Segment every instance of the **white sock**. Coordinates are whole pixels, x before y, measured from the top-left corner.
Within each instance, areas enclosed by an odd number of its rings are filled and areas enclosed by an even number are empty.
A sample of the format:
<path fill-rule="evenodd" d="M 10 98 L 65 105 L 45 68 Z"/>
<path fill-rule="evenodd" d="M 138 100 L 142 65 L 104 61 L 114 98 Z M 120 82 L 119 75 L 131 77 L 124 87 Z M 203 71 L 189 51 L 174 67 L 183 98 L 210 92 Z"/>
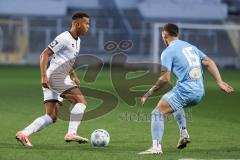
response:
<path fill-rule="evenodd" d="M 81 103 L 79 103 L 75 104 L 75 105 L 71 111 L 69 126 L 68 130 L 68 134 L 76 134 L 77 132 L 77 130 L 80 124 L 83 117 L 84 112 L 86 107 L 85 104 Z"/>
<path fill-rule="evenodd" d="M 35 132 L 36 132 L 40 131 L 48 126 L 52 123 L 53 123 L 52 119 L 49 115 L 45 114 L 47 115 L 44 115 L 40 117 L 39 117 L 36 119 L 28 126 L 22 131 L 23 133 L 24 134 L 28 136 Z"/>
<path fill-rule="evenodd" d="M 160 141 L 158 140 L 153 140 L 153 148 L 156 149 L 160 148 L 161 144 L 160 146 Z"/>
<path fill-rule="evenodd" d="M 185 137 L 189 138 L 190 137 L 188 133 L 187 129 L 184 129 L 180 130 L 181 137 Z"/>

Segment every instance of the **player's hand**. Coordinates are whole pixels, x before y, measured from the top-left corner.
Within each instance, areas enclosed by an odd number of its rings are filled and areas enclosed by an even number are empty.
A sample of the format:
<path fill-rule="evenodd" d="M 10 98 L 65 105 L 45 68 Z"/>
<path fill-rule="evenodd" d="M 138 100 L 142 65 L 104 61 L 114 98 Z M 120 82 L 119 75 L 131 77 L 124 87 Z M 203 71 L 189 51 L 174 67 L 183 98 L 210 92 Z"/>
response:
<path fill-rule="evenodd" d="M 218 85 L 221 90 L 226 93 L 230 93 L 234 91 L 234 89 L 228 84 L 223 81 L 222 81 L 218 83 Z"/>
<path fill-rule="evenodd" d="M 141 103 L 143 106 L 146 101 L 148 97 L 146 94 L 141 98 Z"/>
<path fill-rule="evenodd" d="M 41 79 L 41 83 L 44 88 L 50 88 L 49 82 L 47 76 L 42 76 Z"/>
<path fill-rule="evenodd" d="M 148 97 L 152 95 L 154 91 L 154 87 L 156 86 L 153 86 L 153 87 L 149 89 L 149 91 L 141 98 L 141 102 L 143 106 L 145 102 L 148 98 Z"/>

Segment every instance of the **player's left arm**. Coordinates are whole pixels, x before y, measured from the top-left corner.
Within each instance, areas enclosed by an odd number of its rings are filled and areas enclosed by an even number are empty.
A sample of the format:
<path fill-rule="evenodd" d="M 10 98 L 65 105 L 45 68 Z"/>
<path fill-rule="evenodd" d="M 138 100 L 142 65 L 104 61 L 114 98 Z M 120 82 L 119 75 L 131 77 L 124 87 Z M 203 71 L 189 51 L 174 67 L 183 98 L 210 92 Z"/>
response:
<path fill-rule="evenodd" d="M 222 78 L 217 66 L 215 62 L 211 58 L 206 55 L 200 50 L 197 48 L 195 48 L 197 53 L 198 53 L 199 57 L 201 60 L 202 64 L 206 67 L 209 72 L 214 78 L 217 84 L 222 91 L 226 93 L 230 93 L 234 91 L 233 87 L 222 80 Z"/>
<path fill-rule="evenodd" d="M 217 67 L 217 66 L 213 60 L 207 56 L 204 56 L 206 57 L 202 60 L 202 64 L 207 67 L 207 68 L 210 73 L 214 78 L 216 82 L 219 87 L 223 92 L 230 93 L 234 91 L 233 87 L 228 84 L 222 80 L 221 74 L 220 73 Z"/>
<path fill-rule="evenodd" d="M 162 73 L 158 80 L 157 81 L 150 89 L 141 99 L 142 106 L 144 104 L 148 97 L 152 95 L 153 93 L 162 88 L 167 84 L 170 82 L 171 76 L 171 72 L 167 70 L 167 71 L 162 72 Z"/>
<path fill-rule="evenodd" d="M 78 85 L 80 85 L 80 81 L 75 71 L 73 69 L 70 73 L 70 76 L 73 81 Z"/>

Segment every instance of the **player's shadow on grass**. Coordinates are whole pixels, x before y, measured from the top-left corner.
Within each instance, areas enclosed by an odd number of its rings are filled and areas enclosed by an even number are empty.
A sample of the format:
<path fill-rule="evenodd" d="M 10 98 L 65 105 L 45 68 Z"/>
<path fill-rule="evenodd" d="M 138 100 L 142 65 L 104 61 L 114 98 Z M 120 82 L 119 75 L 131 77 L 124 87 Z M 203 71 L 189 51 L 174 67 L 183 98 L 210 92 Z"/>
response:
<path fill-rule="evenodd" d="M 221 152 L 219 153 L 228 152 L 240 152 L 240 147 L 231 147 L 215 148 L 193 148 L 189 147 L 185 149 L 179 150 L 175 148 L 172 148 L 168 147 L 163 149 L 165 150 L 163 151 L 170 153 L 174 153 L 178 152 L 185 153 L 194 153 L 192 152 L 201 153 L 206 153 L 204 154 L 212 153 L 216 153 Z"/>
<path fill-rule="evenodd" d="M 79 144 L 75 143 L 65 144 L 35 144 L 35 146 L 30 148 L 25 147 L 18 143 L 0 143 L 0 149 L 22 150 L 28 151 L 34 151 L 38 150 L 45 151 L 78 151 L 82 152 L 86 151 L 91 152 L 104 152 L 108 151 L 112 153 L 114 152 L 115 153 L 125 152 L 126 150 L 135 152 L 139 150 L 136 150 L 136 146 L 126 146 L 122 147 L 122 144 L 125 142 L 120 142 L 115 144 L 116 143 L 109 145 L 111 146 L 103 147 L 94 147 L 90 144 Z"/>
<path fill-rule="evenodd" d="M 82 152 L 86 151 L 91 152 L 104 152 L 108 151 L 112 153 L 117 153 L 126 152 L 126 150 L 132 152 L 138 152 L 141 147 L 140 148 L 135 146 L 135 145 L 122 146 L 123 142 L 121 141 L 116 141 L 109 146 L 107 147 L 94 147 L 90 144 L 78 144 L 74 143 L 68 144 L 55 144 L 57 145 L 49 144 L 35 144 L 35 146 L 31 148 L 27 148 L 18 143 L 0 143 L 0 149 L 4 149 L 23 150 L 37 150 L 56 151 L 78 151 Z M 240 147 L 232 147 L 212 148 L 192 148 L 190 147 L 186 149 L 182 150 L 178 150 L 173 147 L 166 147 L 168 148 L 164 148 L 165 153 L 178 153 L 178 152 L 187 154 L 196 152 L 197 153 L 206 153 L 204 154 L 212 153 L 216 153 L 221 152 L 219 153 L 228 152 L 240 152 Z"/>
<path fill-rule="evenodd" d="M 73 150 L 78 150 L 78 152 L 81 147 L 81 149 L 85 148 L 87 149 L 91 147 L 89 144 L 80 144 L 82 145 L 74 144 L 76 145 L 70 144 L 60 144 L 54 145 L 50 144 L 52 145 L 46 144 L 35 144 L 35 146 L 33 147 L 25 147 L 18 143 L 11 144 L 9 143 L 0 143 L 0 150 L 1 148 L 4 149 L 8 149 L 25 150 L 49 150 L 56 151 Z"/>

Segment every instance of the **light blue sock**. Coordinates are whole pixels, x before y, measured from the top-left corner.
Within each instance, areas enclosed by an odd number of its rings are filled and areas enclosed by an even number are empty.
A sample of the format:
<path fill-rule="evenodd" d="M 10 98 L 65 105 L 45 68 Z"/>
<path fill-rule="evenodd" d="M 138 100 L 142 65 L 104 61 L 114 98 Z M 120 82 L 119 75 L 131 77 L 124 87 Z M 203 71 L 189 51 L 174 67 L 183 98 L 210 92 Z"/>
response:
<path fill-rule="evenodd" d="M 183 108 L 181 108 L 181 109 L 176 111 L 173 113 L 175 120 L 176 120 L 180 130 L 186 129 L 186 122 L 185 113 Z"/>
<path fill-rule="evenodd" d="M 157 109 L 154 109 L 151 114 L 151 131 L 153 143 L 153 147 L 158 147 L 160 144 L 161 143 L 164 130 L 164 117 L 162 113 Z"/>

